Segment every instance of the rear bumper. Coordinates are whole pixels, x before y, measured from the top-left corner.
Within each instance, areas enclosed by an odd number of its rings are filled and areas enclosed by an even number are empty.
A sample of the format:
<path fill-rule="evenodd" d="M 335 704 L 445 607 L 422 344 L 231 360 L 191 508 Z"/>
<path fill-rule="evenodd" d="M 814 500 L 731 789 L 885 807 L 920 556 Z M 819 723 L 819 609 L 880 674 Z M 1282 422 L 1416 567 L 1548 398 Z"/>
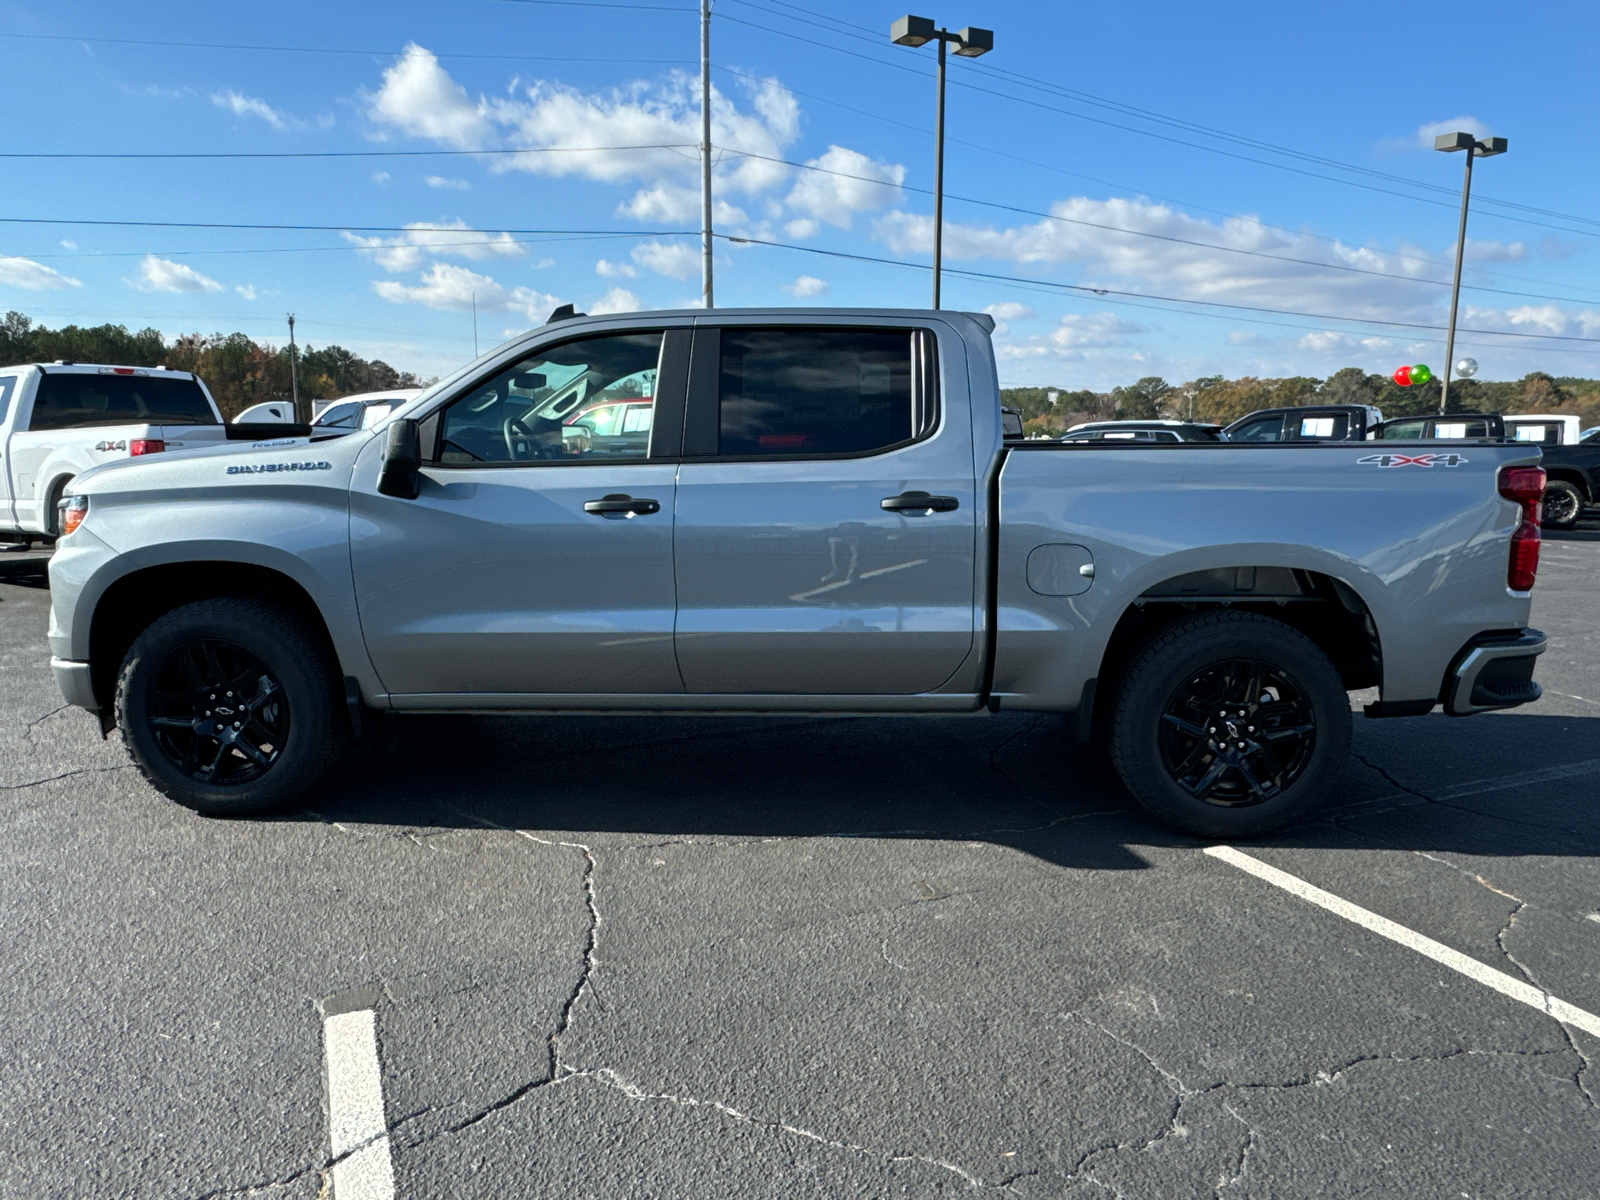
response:
<path fill-rule="evenodd" d="M 1546 637 L 1541 631 L 1526 629 L 1482 635 L 1468 644 L 1457 657 L 1446 677 L 1442 698 L 1448 715 L 1464 716 L 1479 712 L 1511 708 L 1540 699 L 1543 690 L 1531 679 L 1536 659 L 1546 649 Z"/>
<path fill-rule="evenodd" d="M 89 663 L 51 657 L 51 668 L 62 696 L 68 704 L 94 711 L 100 707 L 93 690 Z"/>

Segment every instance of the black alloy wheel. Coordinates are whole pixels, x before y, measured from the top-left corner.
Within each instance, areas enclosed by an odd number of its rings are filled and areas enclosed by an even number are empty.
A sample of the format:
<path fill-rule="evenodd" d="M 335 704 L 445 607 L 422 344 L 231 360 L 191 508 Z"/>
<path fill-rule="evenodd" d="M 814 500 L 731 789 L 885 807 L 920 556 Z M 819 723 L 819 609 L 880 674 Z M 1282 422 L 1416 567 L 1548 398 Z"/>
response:
<path fill-rule="evenodd" d="M 262 660 L 238 644 L 215 638 L 196 638 L 172 650 L 156 670 L 147 719 L 155 743 L 175 768 L 190 780 L 212 787 L 238 786 L 258 779 L 274 765 L 287 742 L 291 711 L 283 685 Z"/>
<path fill-rule="evenodd" d="M 1575 524 L 1581 515 L 1583 507 L 1583 496 L 1575 486 L 1563 480 L 1554 480 L 1547 484 L 1542 506 L 1541 517 L 1542 524 L 1558 528 L 1564 528 Z"/>
<path fill-rule="evenodd" d="M 1227 808 L 1259 805 L 1279 795 L 1300 777 L 1310 760 L 1317 736 L 1315 713 L 1304 688 L 1285 670 L 1255 659 L 1234 659 L 1209 665 L 1172 692 L 1162 713 L 1159 746 L 1162 763 L 1172 780 L 1187 793 L 1206 803 Z"/>

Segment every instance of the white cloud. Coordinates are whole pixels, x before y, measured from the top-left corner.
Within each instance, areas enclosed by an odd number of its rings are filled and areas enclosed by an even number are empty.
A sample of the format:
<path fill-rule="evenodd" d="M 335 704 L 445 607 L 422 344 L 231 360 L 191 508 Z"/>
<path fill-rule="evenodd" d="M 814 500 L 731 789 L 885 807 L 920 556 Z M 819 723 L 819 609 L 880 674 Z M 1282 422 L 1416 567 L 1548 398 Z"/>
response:
<path fill-rule="evenodd" d="M 342 236 L 368 253 L 386 271 L 399 272 L 417 269 L 429 257 L 459 257 L 474 261 L 523 256 L 525 249 L 507 232 L 492 234 L 472 228 L 459 219 L 451 222 L 411 222 L 406 224 L 404 233 L 390 237 L 368 237 L 345 231 Z"/>
<path fill-rule="evenodd" d="M 489 144 L 494 134 L 487 101 L 472 102 L 465 90 L 440 67 L 435 55 L 413 42 L 405 47 L 398 62 L 384 71 L 382 85 L 377 93 L 367 96 L 369 117 L 380 126 L 415 137 L 441 142 L 458 149 L 480 149 Z"/>
<path fill-rule="evenodd" d="M 639 311 L 642 307 L 640 300 L 632 292 L 620 287 L 614 287 L 600 299 L 589 307 L 590 314 L 597 315 L 624 313 Z"/>
<path fill-rule="evenodd" d="M 1478 240 L 1468 238 L 1466 244 L 1466 263 L 1522 262 L 1528 258 L 1528 248 L 1523 242 L 1504 243 Z M 1453 244 L 1447 254 L 1453 255 L 1454 249 Z"/>
<path fill-rule="evenodd" d="M 820 223 L 814 219 L 806 218 L 797 218 L 787 222 L 784 226 L 785 231 L 789 236 L 798 240 L 814 236 L 820 229 Z"/>
<path fill-rule="evenodd" d="M 547 269 L 556 265 L 556 260 L 550 257 L 545 257 L 530 265 L 533 270 L 542 270 Z"/>
<path fill-rule="evenodd" d="M 1082 361 L 1107 349 L 1125 346 L 1129 336 L 1149 331 L 1110 312 L 1069 314 L 1060 318 L 1055 328 L 1045 335 L 1037 335 L 997 346 L 998 357 L 1012 360 L 1049 359 L 1060 361 Z"/>
<path fill-rule="evenodd" d="M 388 183 L 392 177 L 390 173 L 386 171 L 379 171 L 371 174 L 371 181 L 375 184 L 381 186 Z"/>
<path fill-rule="evenodd" d="M 78 243 L 69 239 L 61 239 L 59 245 L 63 248 L 69 251 L 76 251 L 78 248 Z"/>
<path fill-rule="evenodd" d="M 1457 131 L 1470 133 L 1474 137 L 1480 139 L 1490 136 L 1491 131 L 1488 125 L 1474 117 L 1464 115 L 1441 121 L 1425 123 L 1418 128 L 1415 135 L 1416 144 L 1432 151 L 1436 136 Z"/>
<path fill-rule="evenodd" d="M 372 289 L 381 298 L 396 304 L 414 303 L 438 310 L 470 311 L 476 303 L 477 309 L 484 312 L 501 311 L 523 312 L 531 321 L 542 321 L 560 301 L 558 297 L 523 287 L 506 288 L 492 278 L 455 264 L 435 262 L 421 276 L 421 282 L 413 287 L 394 280 L 380 280 L 372 283 Z"/>
<path fill-rule="evenodd" d="M 597 274 L 603 277 L 610 278 L 622 277 L 629 278 L 637 277 L 638 272 L 636 268 L 630 264 L 624 263 L 613 263 L 603 258 L 597 261 L 595 269 Z"/>
<path fill-rule="evenodd" d="M 0 256 L 0 284 L 33 291 L 54 290 L 82 286 L 79 280 L 65 275 L 53 268 L 24 257 Z"/>
<path fill-rule="evenodd" d="M 429 188 L 466 191 L 471 189 L 471 184 L 466 180 L 434 175 L 429 175 L 424 177 L 426 183 Z"/>
<path fill-rule="evenodd" d="M 994 337 L 998 339 L 1008 336 L 1010 330 L 1009 321 L 1034 316 L 1033 310 L 1025 305 L 1014 302 L 1002 302 L 986 306 L 983 311 L 995 318 Z"/>
<path fill-rule="evenodd" d="M 223 285 L 186 265 L 160 258 L 148 253 L 139 265 L 139 278 L 131 284 L 139 290 L 149 292 L 190 293 L 215 293 L 223 291 Z"/>
<path fill-rule="evenodd" d="M 639 245 L 632 250 L 631 256 L 636 263 L 657 274 L 680 280 L 688 279 L 701 268 L 701 250 L 681 241 L 668 243 L 650 242 Z"/>
<path fill-rule="evenodd" d="M 784 287 L 785 291 L 798 298 L 806 298 L 818 296 L 827 292 L 830 286 L 827 281 L 808 275 L 801 275 L 792 283 Z"/>
<path fill-rule="evenodd" d="M 785 200 L 790 207 L 810 217 L 844 229 L 849 229 L 854 213 L 884 208 L 894 203 L 901 197 L 900 187 L 905 175 L 905 166 L 876 161 L 856 151 L 831 144 L 824 154 L 807 162 L 814 170 L 800 172 L 795 185 Z"/>
<path fill-rule="evenodd" d="M 218 93 L 212 93 L 211 98 L 212 102 L 219 107 L 227 109 L 237 116 L 253 116 L 261 119 L 274 129 L 282 131 L 292 123 L 293 119 L 273 108 L 264 100 L 244 95 L 231 89 Z"/>
<path fill-rule="evenodd" d="M 1253 331 L 1241 330 L 1229 330 L 1224 337 L 1228 345 L 1241 347 L 1257 345 L 1264 340 L 1261 335 Z"/>
<path fill-rule="evenodd" d="M 248 301 L 254 301 L 257 297 L 256 290 L 253 285 L 235 285 L 234 289 L 239 296 Z"/>

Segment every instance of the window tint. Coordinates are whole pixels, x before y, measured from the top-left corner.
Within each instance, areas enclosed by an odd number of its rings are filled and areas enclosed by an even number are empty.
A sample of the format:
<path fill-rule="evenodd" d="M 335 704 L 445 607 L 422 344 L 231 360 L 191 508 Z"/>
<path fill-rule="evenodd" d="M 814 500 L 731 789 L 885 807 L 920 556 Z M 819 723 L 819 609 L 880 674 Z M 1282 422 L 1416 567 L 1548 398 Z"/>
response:
<path fill-rule="evenodd" d="M 444 411 L 438 461 L 445 464 L 643 460 L 647 456 L 662 333 L 652 332 L 585 338 L 541 351 L 480 384 Z"/>
<path fill-rule="evenodd" d="M 1282 440 L 1283 419 L 1281 415 L 1252 421 L 1239 427 L 1228 435 L 1230 441 L 1258 442 L 1277 441 Z"/>
<path fill-rule="evenodd" d="M 801 329 L 773 330 L 724 328 L 721 335 L 719 453 L 725 456 L 806 455 L 868 452 L 908 441 L 913 435 L 913 346 L 918 336 L 910 330 Z"/>
<path fill-rule="evenodd" d="M 218 422 L 198 383 L 194 379 L 48 372 L 39 381 L 29 428 L 37 430 L 150 423 L 155 424 L 214 425 Z"/>
<path fill-rule="evenodd" d="M 1387 423 L 1380 431 L 1380 437 L 1384 440 L 1408 440 L 1419 439 L 1424 436 L 1424 421 L 1420 420 Z"/>
<path fill-rule="evenodd" d="M 332 404 L 314 423 L 319 427 L 349 429 L 355 429 L 359 427 L 362 411 L 361 403 Z"/>
<path fill-rule="evenodd" d="M 9 411 L 10 402 L 17 378 L 13 376 L 0 377 L 0 422 L 4 422 Z"/>

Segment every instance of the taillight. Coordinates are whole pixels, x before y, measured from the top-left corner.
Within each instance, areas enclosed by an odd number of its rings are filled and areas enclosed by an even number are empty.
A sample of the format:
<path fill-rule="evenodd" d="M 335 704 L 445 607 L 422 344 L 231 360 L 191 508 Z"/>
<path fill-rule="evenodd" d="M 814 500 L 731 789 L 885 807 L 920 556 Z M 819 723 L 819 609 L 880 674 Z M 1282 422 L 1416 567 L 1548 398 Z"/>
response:
<path fill-rule="evenodd" d="M 165 451 L 165 442 L 161 439 L 135 439 L 129 441 L 129 450 L 130 456 L 138 456 Z"/>
<path fill-rule="evenodd" d="M 62 506 L 62 521 L 61 526 L 63 535 L 70 535 L 79 527 L 87 514 L 89 501 L 87 496 L 75 495 L 66 500 Z"/>
<path fill-rule="evenodd" d="M 1538 565 L 1541 537 L 1541 511 L 1547 472 L 1541 467 L 1507 467 L 1500 472 L 1498 494 L 1520 505 L 1521 513 L 1518 526 L 1512 534 L 1506 584 L 1511 591 L 1528 592 L 1534 584 Z"/>

